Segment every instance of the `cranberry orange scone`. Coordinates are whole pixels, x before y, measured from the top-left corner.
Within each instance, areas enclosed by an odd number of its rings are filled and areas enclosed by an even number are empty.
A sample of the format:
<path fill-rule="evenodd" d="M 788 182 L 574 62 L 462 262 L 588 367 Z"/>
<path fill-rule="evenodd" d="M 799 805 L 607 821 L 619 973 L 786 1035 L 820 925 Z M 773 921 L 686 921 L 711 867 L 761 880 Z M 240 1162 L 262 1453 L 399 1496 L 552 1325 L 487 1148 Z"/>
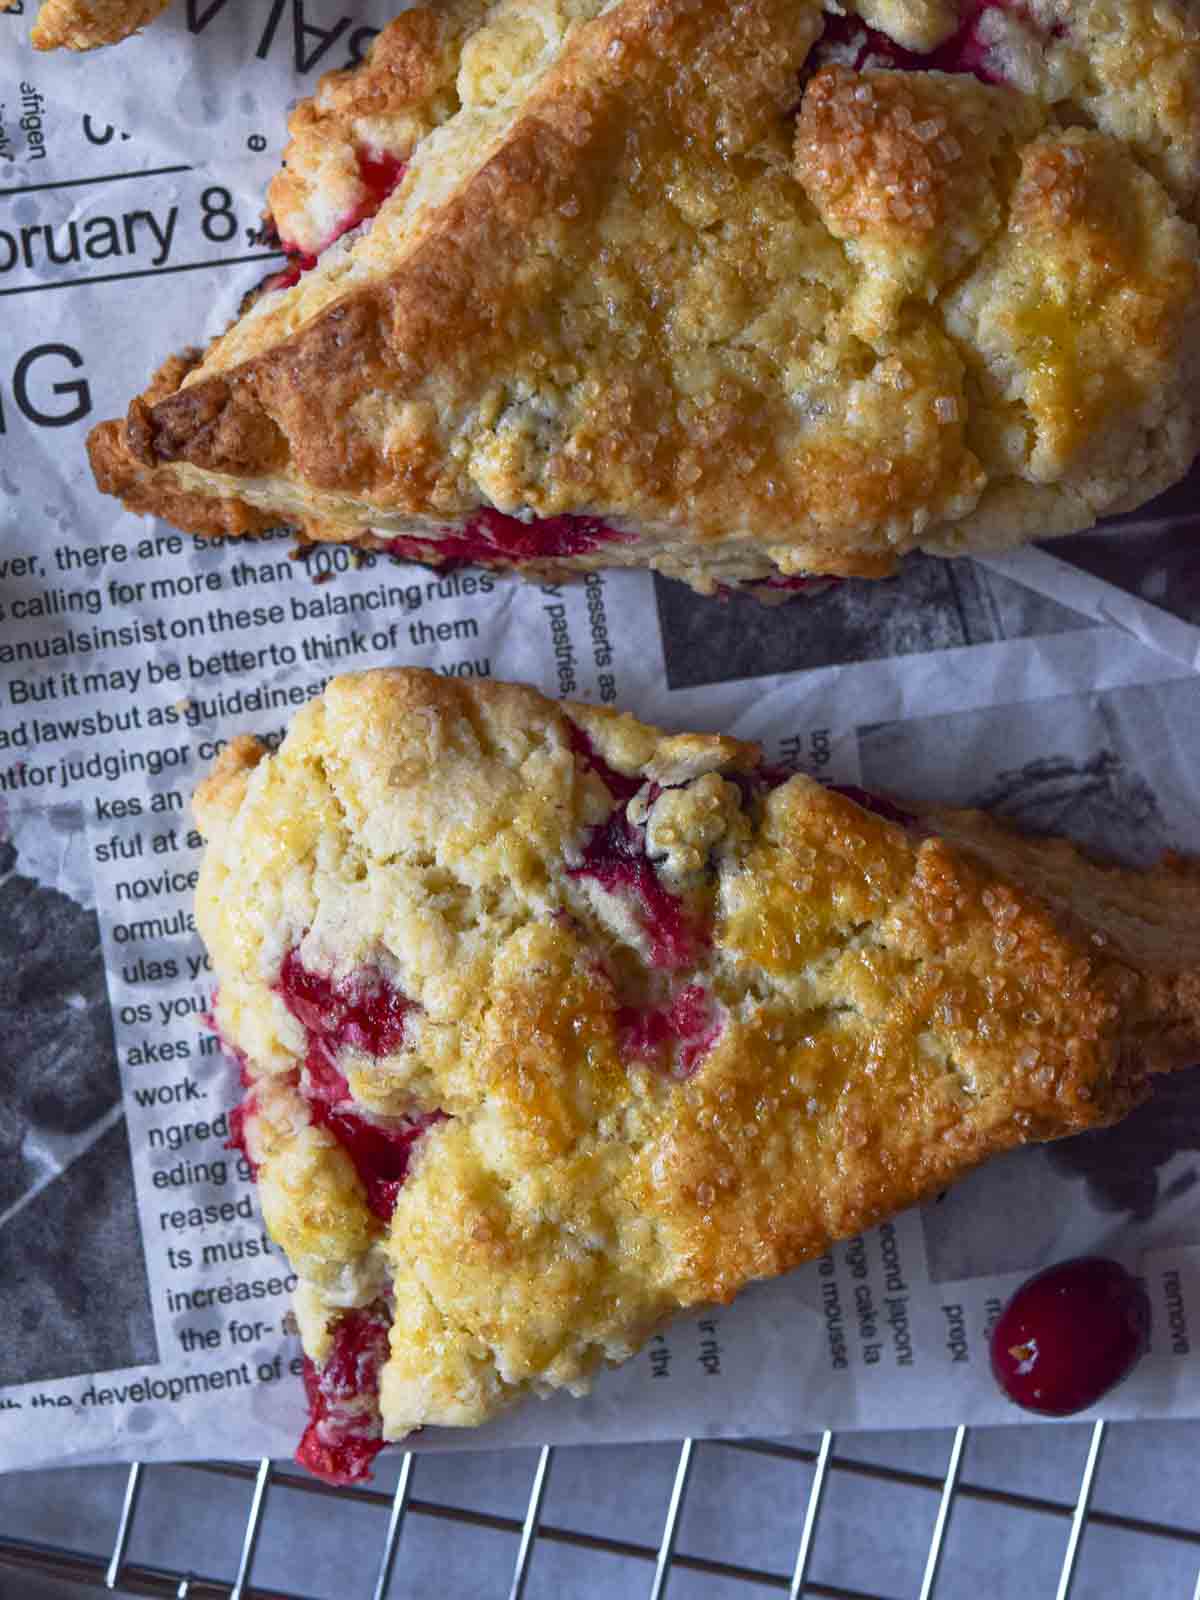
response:
<path fill-rule="evenodd" d="M 715 736 L 665 734 L 612 711 L 552 702 L 526 688 L 392 669 L 337 679 L 297 717 L 276 755 L 246 737 L 228 747 L 195 798 L 206 845 L 196 915 L 217 976 L 216 1025 L 241 1062 L 246 1095 L 235 1122 L 258 1177 L 265 1222 L 296 1270 L 312 1412 L 300 1459 L 324 1475 L 361 1475 L 382 1443 L 423 1424 L 477 1425 L 525 1394 L 584 1389 L 599 1366 L 627 1358 L 674 1311 L 731 1298 L 750 1281 L 780 1273 L 959 1177 L 993 1152 L 1115 1121 L 1143 1097 L 1151 1074 L 1200 1060 L 1200 866 L 1174 861 L 1142 874 L 1094 866 L 1063 841 L 1026 840 L 976 812 L 904 814 L 888 803 L 762 766 L 758 747 Z"/>
<path fill-rule="evenodd" d="M 30 36 L 35 48 L 43 51 L 63 48 L 75 51 L 84 51 L 120 42 L 153 21 L 165 7 L 169 0 L 43 0 Z M 0 0 L 0 10 L 10 9 L 16 0 Z"/>
<path fill-rule="evenodd" d="M 647 565 L 709 591 L 720 584 L 802 588 L 806 574 L 886 575 L 905 551 L 995 549 L 1133 508 L 1185 474 L 1200 442 L 1200 251 L 1195 224 L 1200 166 L 1200 34 L 1191 0 L 861 0 L 852 14 L 809 0 L 454 0 L 408 12 L 384 30 L 364 68 L 330 75 L 292 118 L 293 141 L 269 203 L 290 260 L 221 339 L 169 362 L 122 422 L 100 424 L 90 442 L 100 487 L 195 532 L 245 533 L 288 521 L 310 539 L 344 540 L 431 562 L 474 560 L 544 575 L 603 565 Z"/>

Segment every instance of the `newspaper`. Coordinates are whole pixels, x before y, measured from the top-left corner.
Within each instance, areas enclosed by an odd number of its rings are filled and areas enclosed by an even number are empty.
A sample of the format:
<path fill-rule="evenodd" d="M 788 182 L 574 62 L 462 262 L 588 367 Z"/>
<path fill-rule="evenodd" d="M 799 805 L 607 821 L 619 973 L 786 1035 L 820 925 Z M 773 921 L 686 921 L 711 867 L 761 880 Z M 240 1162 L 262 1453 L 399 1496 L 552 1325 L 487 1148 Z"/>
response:
<path fill-rule="evenodd" d="M 82 448 L 90 424 L 121 411 L 163 354 L 217 331 L 274 258 L 255 241 L 261 192 L 282 145 L 284 108 L 325 69 L 358 55 L 387 11 L 297 0 L 187 0 L 136 42 L 88 59 L 32 55 L 27 5 L 0 18 L 0 552 L 0 1360 L 0 1466 L 290 1453 L 302 1420 L 299 1346 L 288 1321 L 289 1266 L 264 1233 L 246 1166 L 226 1145 L 237 1077 L 204 1025 L 211 980 L 189 907 L 200 852 L 188 795 L 224 741 L 243 729 L 277 741 L 294 711 L 336 670 L 415 663 L 449 674 L 526 680 L 553 694 L 621 706 L 668 727 L 721 729 L 764 741 L 770 759 L 829 779 L 996 811 L 1141 861 L 1169 846 L 1200 851 L 1200 602 L 1191 489 L 1126 530 L 980 563 L 913 559 L 895 581 L 846 584 L 774 611 L 745 598 L 711 601 L 644 574 L 595 575 L 578 584 L 534 586 L 473 569 L 446 574 L 328 547 L 296 562 L 289 537 L 207 544 L 126 514 L 94 491 Z M 582 1400 L 535 1401 L 473 1436 L 426 1430 L 418 1448 L 1021 1420 L 987 1375 L 986 1334 L 1006 1295 L 1034 1268 L 1085 1250 L 1118 1257 L 1144 1276 L 1154 1311 L 1153 1353 L 1103 1407 L 1110 1417 L 1200 1414 L 1200 1078 L 1181 1075 L 1119 1129 L 1001 1159 L 945 1196 L 724 1307 L 684 1318 Z"/>

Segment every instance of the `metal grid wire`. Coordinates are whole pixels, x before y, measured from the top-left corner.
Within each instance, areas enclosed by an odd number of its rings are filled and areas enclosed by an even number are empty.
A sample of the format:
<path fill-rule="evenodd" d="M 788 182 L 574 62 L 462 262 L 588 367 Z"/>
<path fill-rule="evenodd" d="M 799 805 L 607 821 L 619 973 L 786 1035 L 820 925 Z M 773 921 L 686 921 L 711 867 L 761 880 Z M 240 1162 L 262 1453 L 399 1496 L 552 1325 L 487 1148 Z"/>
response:
<path fill-rule="evenodd" d="M 127 1557 L 145 1475 L 157 1469 L 134 1463 L 129 1469 L 110 1556 L 89 1556 L 0 1535 L 0 1569 L 44 1575 L 135 1595 L 171 1597 L 175 1600 L 304 1600 L 293 1591 L 255 1586 L 253 1575 L 256 1549 L 267 1517 L 272 1485 L 319 1497 L 332 1496 L 379 1507 L 382 1532 L 377 1571 L 368 1600 L 397 1600 L 391 1577 L 408 1518 L 423 1517 L 511 1534 L 518 1540 L 511 1580 L 498 1579 L 498 1600 L 522 1600 L 537 1541 L 630 1558 L 646 1563 L 648 1600 L 666 1600 L 674 1571 L 689 1571 L 787 1593 L 789 1600 L 826 1596 L 826 1600 L 890 1600 L 878 1594 L 809 1578 L 827 1484 L 838 1473 L 936 1492 L 940 1498 L 916 1600 L 936 1600 L 948 1528 L 957 1502 L 970 1499 L 1061 1518 L 1068 1524 L 1054 1600 L 1069 1600 L 1078 1567 L 1081 1545 L 1088 1527 L 1104 1527 L 1190 1545 L 1200 1564 L 1200 1530 L 1092 1509 L 1093 1488 L 1105 1443 L 1106 1423 L 1095 1422 L 1073 1502 L 974 1485 L 960 1475 L 969 1429 L 960 1425 L 954 1432 L 943 1478 L 839 1457 L 833 1432 L 824 1432 L 815 1449 L 767 1441 L 714 1441 L 702 1447 L 758 1453 L 813 1469 L 804 1508 L 797 1504 L 798 1542 L 791 1572 L 770 1571 L 691 1555 L 677 1548 L 677 1537 L 698 1443 L 690 1438 L 681 1443 L 667 1511 L 657 1546 L 575 1531 L 542 1521 L 542 1506 L 556 1451 L 548 1445 L 538 1453 L 523 1519 L 465 1509 L 419 1498 L 412 1491 L 417 1457 L 403 1455 L 395 1493 L 327 1486 L 263 1460 L 257 1465 L 209 1462 L 198 1469 L 246 1485 L 249 1503 L 234 1582 L 131 1562 Z M 1200 1575 L 1192 1592 L 1180 1600 L 1200 1600 Z"/>

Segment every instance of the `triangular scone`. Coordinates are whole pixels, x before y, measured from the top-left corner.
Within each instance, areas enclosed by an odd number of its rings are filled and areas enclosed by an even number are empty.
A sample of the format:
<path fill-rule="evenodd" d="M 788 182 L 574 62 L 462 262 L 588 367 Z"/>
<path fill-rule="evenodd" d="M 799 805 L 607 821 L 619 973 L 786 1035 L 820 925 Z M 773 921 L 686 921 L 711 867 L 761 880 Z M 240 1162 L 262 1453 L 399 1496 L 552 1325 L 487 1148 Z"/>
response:
<path fill-rule="evenodd" d="M 63 48 L 75 51 L 84 51 L 120 42 L 153 21 L 167 5 L 168 0 L 43 0 L 30 36 L 34 48 L 44 51 Z M 16 0 L 0 0 L 0 10 L 9 10 Z"/>
<path fill-rule="evenodd" d="M 358 74 L 335 74 L 295 116 L 287 170 L 271 189 L 275 221 L 294 263 L 203 356 L 193 352 L 90 440 L 97 482 L 136 510 L 158 512 L 197 532 L 248 532 L 285 520 L 313 539 L 349 540 L 434 562 L 469 559 L 544 573 L 605 565 L 649 565 L 708 591 L 719 585 L 801 586 L 804 574 L 887 574 L 906 549 L 976 550 L 1079 527 L 1142 502 L 1186 472 L 1200 441 L 1200 255 L 1193 216 L 1200 168 L 1200 42 L 1194 20 L 1169 0 L 1041 0 L 1029 7 L 932 0 L 860 0 L 865 22 L 825 12 L 812 0 L 538 0 L 460 1 L 398 18 Z"/>
<path fill-rule="evenodd" d="M 241 1062 L 247 1092 L 234 1131 L 257 1170 L 265 1223 L 293 1264 L 314 1415 L 300 1457 L 322 1473 L 354 1477 L 380 1445 L 422 1424 L 477 1425 L 526 1393 L 584 1389 L 601 1364 L 623 1360 L 679 1308 L 729 1300 L 750 1281 L 780 1273 L 955 1180 L 994 1152 L 1114 1122 L 1144 1097 L 1151 1074 L 1200 1061 L 1200 864 L 1173 860 L 1145 873 L 1095 866 L 1063 841 L 1023 838 L 977 812 L 905 814 L 886 802 L 762 766 L 757 746 L 708 735 L 670 735 L 593 706 L 553 703 L 530 689 L 394 669 L 335 679 L 296 719 L 276 755 L 249 739 L 234 740 L 195 797 L 206 845 L 195 912 L 217 978 L 216 1025 Z"/>

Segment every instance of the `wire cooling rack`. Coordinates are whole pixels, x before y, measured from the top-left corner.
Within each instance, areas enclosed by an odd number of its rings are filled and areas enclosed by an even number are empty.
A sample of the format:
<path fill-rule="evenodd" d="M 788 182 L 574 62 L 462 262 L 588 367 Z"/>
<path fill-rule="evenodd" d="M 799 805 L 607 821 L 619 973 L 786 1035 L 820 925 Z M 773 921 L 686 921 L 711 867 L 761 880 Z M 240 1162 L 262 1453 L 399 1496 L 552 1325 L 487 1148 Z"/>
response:
<path fill-rule="evenodd" d="M 413 1492 L 418 1456 L 403 1455 L 394 1492 L 330 1487 L 264 1459 L 259 1464 L 207 1463 L 190 1469 L 245 1488 L 247 1511 L 234 1581 L 135 1562 L 128 1557 L 143 1490 L 151 1474 L 179 1469 L 132 1464 L 108 1555 L 88 1555 L 0 1533 L 0 1593 L 9 1594 L 5 1572 L 45 1578 L 131 1595 L 162 1596 L 177 1600 L 306 1600 L 295 1590 L 255 1585 L 255 1556 L 271 1517 L 272 1491 L 290 1490 L 319 1499 L 334 1498 L 374 1507 L 378 1515 L 378 1562 L 373 1584 L 338 1596 L 342 1600 L 397 1600 L 408 1591 L 395 1573 L 406 1530 L 419 1517 L 465 1526 L 512 1536 L 512 1569 L 487 1571 L 499 1600 L 522 1600 L 538 1544 L 619 1556 L 645 1567 L 645 1582 L 620 1591 L 665 1600 L 685 1574 L 703 1574 L 747 1595 L 771 1591 L 830 1600 L 898 1600 L 897 1596 L 815 1580 L 811 1573 L 828 1486 L 841 1475 L 925 1490 L 938 1499 L 916 1600 L 941 1600 L 964 1593 L 946 1556 L 948 1533 L 957 1507 L 968 1501 L 990 1502 L 1009 1511 L 1059 1519 L 1063 1548 L 1056 1585 L 1022 1591 L 1066 1600 L 1073 1594 L 1085 1534 L 1097 1529 L 1172 1542 L 1200 1563 L 1200 1527 L 1119 1514 L 1092 1506 L 1097 1473 L 1110 1428 L 1100 1420 L 1091 1427 L 1082 1468 L 1071 1499 L 1051 1498 L 973 1483 L 962 1472 L 969 1429 L 959 1426 L 950 1437 L 949 1454 L 942 1477 L 860 1461 L 840 1453 L 834 1433 L 823 1433 L 813 1449 L 775 1441 L 682 1441 L 657 1545 L 573 1530 L 543 1518 L 543 1507 L 556 1456 L 551 1446 L 537 1453 L 523 1518 L 495 1515 L 426 1499 Z M 680 1528 L 698 1451 L 725 1450 L 770 1457 L 806 1470 L 807 1490 L 796 1497 L 797 1536 L 791 1570 L 782 1572 L 694 1555 L 679 1547 Z M 1146 1587 L 1120 1585 L 1120 1593 L 1157 1596 L 1179 1591 L 1158 1585 L 1149 1561 L 1142 1570 Z M 1180 1600 L 1200 1600 L 1199 1578 Z M 1200 1463 L 1194 1485 L 1200 1491 Z M 586 1592 L 571 1586 L 572 1597 Z"/>

